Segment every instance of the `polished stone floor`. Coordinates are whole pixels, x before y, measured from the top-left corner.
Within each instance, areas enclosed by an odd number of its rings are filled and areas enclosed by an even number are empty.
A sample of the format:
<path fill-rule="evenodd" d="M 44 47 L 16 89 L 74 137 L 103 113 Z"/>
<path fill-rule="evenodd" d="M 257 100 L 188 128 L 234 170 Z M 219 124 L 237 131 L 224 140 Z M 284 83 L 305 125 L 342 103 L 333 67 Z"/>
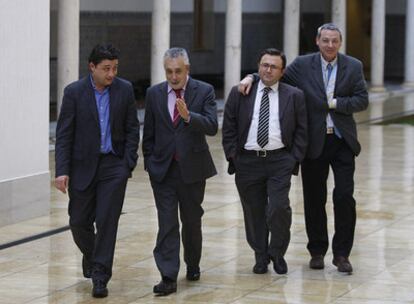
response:
<path fill-rule="evenodd" d="M 204 234 L 201 281 L 189 283 L 185 280 L 183 270 L 179 275 L 178 292 L 165 298 L 153 297 L 152 286 L 160 279 L 152 255 L 157 227 L 156 211 L 147 174 L 143 171 L 142 158 L 129 184 L 124 209 L 120 222 L 113 277 L 109 284 L 109 297 L 105 299 L 94 299 L 90 297 L 91 282 L 83 278 L 80 267 L 81 256 L 67 231 L 9 248 L 0 251 L 0 304 L 83 303 L 332 303 L 376 304 L 381 303 L 414 303 L 414 127 L 403 125 L 372 125 L 367 122 L 414 110 L 414 94 L 384 100 L 380 98 L 372 99 L 369 110 L 356 116 L 359 123 L 359 135 L 363 150 L 357 161 L 355 192 L 358 216 L 355 243 L 351 258 L 354 268 L 353 275 L 340 274 L 330 262 L 332 256 L 330 250 L 326 258 L 326 268 L 322 270 L 310 270 L 308 266 L 300 177 L 293 177 L 290 199 L 293 211 L 292 239 L 286 257 L 289 268 L 288 275 L 278 275 L 272 271 L 263 275 L 252 274 L 253 255 L 245 240 L 242 212 L 233 177 L 226 174 L 226 164 L 219 135 L 208 139 L 219 174 L 208 180 L 204 204 L 205 214 L 203 224 Z M 0 228 L 0 243 L 4 243 L 67 225 L 67 197 L 51 188 L 51 215 Z M 329 197 L 327 208 L 330 217 L 329 228 L 332 233 L 332 204 Z"/>

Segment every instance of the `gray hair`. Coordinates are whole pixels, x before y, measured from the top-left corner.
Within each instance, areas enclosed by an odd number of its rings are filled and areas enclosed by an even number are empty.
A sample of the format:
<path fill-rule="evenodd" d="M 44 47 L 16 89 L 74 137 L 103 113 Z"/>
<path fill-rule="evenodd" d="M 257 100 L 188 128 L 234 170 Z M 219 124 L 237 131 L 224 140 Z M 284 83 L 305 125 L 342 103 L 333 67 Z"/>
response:
<path fill-rule="evenodd" d="M 189 59 L 187 51 L 184 48 L 175 47 L 168 49 L 164 54 L 164 63 L 166 59 L 171 59 L 181 57 L 183 58 L 185 66 L 186 65 L 190 65 Z"/>
<path fill-rule="evenodd" d="M 340 40 L 342 41 L 342 35 L 341 31 L 338 26 L 332 23 L 328 23 L 321 25 L 317 30 L 317 38 L 320 38 L 322 30 L 327 30 L 336 31 L 338 32 L 340 36 Z"/>

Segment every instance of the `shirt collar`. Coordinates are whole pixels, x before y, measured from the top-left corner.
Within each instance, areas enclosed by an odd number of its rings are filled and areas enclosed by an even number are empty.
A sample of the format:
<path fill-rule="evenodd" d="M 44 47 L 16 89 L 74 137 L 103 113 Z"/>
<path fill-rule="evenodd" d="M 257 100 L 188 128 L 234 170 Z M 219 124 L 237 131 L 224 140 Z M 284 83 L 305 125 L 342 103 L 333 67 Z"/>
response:
<path fill-rule="evenodd" d="M 323 68 L 326 69 L 328 64 L 329 63 L 332 65 L 333 68 L 337 63 L 338 57 L 337 57 L 333 60 L 329 62 L 328 61 L 325 60 L 321 54 L 320 57 L 321 55 L 321 60 Z"/>
<path fill-rule="evenodd" d="M 95 92 L 99 92 L 98 93 L 103 95 L 104 94 L 108 92 L 109 90 L 109 86 L 104 89 L 104 91 L 102 91 L 102 92 L 97 89 L 92 76 L 93 75 L 89 74 L 90 78 L 90 81 L 93 88 Z"/>
<path fill-rule="evenodd" d="M 267 87 L 260 79 L 258 86 L 258 91 L 262 92 L 264 88 Z M 279 83 L 280 82 L 276 82 L 276 83 L 269 87 L 271 88 L 272 92 L 276 92 L 278 91 Z"/>

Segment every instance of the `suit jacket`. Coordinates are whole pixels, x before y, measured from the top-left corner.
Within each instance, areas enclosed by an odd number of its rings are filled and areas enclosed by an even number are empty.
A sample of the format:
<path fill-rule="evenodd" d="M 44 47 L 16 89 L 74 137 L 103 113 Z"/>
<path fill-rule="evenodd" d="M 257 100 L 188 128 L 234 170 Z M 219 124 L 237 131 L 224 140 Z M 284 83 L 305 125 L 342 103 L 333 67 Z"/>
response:
<path fill-rule="evenodd" d="M 226 102 L 224 116 L 222 132 L 222 142 L 226 157 L 229 162 L 228 172 L 231 174 L 235 172 L 233 160 L 240 152 L 243 149 L 246 142 L 252 119 L 258 85 L 257 81 L 252 88 L 251 94 L 245 96 L 239 93 L 237 86 L 233 87 Z M 300 90 L 284 83 L 279 83 L 279 118 L 282 142 L 299 164 L 305 156 L 307 143 L 307 119 L 306 110 L 303 92 Z M 298 167 L 297 165 L 293 173 L 297 175 Z"/>
<path fill-rule="evenodd" d="M 162 182 L 168 170 L 174 155 L 178 156 L 178 164 L 185 183 L 192 183 L 204 180 L 216 174 L 216 169 L 213 162 L 206 139 L 206 135 L 214 136 L 218 130 L 217 111 L 213 86 L 189 77 L 186 87 L 184 98 L 190 113 L 190 121 L 186 124 L 181 117 L 178 126 L 174 127 L 168 108 L 167 81 L 153 86 L 147 90 L 146 98 L 143 142 L 142 146 L 145 170 L 149 173 L 150 178 L 158 182 Z"/>
<path fill-rule="evenodd" d="M 357 135 L 356 124 L 353 117 L 353 113 L 365 110 L 368 106 L 368 94 L 362 68 L 362 63 L 353 57 L 341 54 L 338 54 L 338 66 L 335 87 L 334 97 L 337 101 L 336 109 L 329 110 L 328 106 L 321 65 L 321 54 L 319 52 L 311 54 L 297 57 L 287 68 L 281 81 L 283 81 L 299 88 L 303 91 L 305 95 L 308 118 L 308 128 L 309 140 L 307 152 L 307 157 L 313 159 L 317 158 L 322 152 L 324 144 L 326 132 L 326 117 L 329 112 L 335 125 L 355 155 L 360 153 L 361 147 L 357 139 Z"/>
<path fill-rule="evenodd" d="M 56 166 L 56 176 L 66 175 L 70 176 L 70 186 L 82 191 L 88 187 L 96 173 L 100 155 L 100 126 L 94 90 L 89 75 L 65 87 L 61 111 L 57 122 L 55 154 Z M 139 141 L 139 126 L 133 90 L 131 83 L 120 78 L 115 78 L 110 87 L 110 122 L 112 146 L 115 154 L 124 160 L 125 167 L 131 171 L 135 168 L 138 156 L 137 152 Z"/>

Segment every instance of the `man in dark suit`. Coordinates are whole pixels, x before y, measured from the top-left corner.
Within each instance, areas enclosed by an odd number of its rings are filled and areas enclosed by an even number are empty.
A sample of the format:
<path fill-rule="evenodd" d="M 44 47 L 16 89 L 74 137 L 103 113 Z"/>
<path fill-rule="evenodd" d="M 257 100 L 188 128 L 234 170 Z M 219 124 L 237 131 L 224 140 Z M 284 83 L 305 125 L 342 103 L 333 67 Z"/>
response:
<path fill-rule="evenodd" d="M 245 96 L 238 92 L 237 86 L 233 87 L 226 102 L 222 132 L 223 136 L 222 141 L 226 157 L 229 162 L 229 173 L 235 173 L 235 180 L 243 208 L 247 241 L 255 253 L 256 263 L 253 268 L 253 272 L 258 274 L 267 273 L 269 260 L 273 261 L 274 270 L 279 274 L 286 274 L 288 269 L 284 256 L 290 242 L 290 229 L 292 216 L 289 199 L 290 181 L 292 174 L 297 174 L 298 164 L 304 158 L 307 141 L 307 128 L 305 103 L 302 91 L 289 85 L 278 82 L 284 72 L 287 57 L 280 51 L 275 49 L 266 49 L 259 55 L 258 68 L 260 81 L 253 86 L 251 95 Z"/>
<path fill-rule="evenodd" d="M 308 118 L 309 142 L 306 157 L 301 166 L 304 200 L 306 228 L 309 241 L 307 247 L 311 256 L 309 266 L 313 269 L 324 269 L 324 258 L 329 245 L 327 226 L 327 217 L 325 207 L 327 199 L 327 180 L 330 166 L 334 175 L 335 187 L 333 191 L 333 199 L 335 222 L 335 232 L 332 243 L 333 257 L 333 263 L 340 272 L 351 273 L 353 269 L 349 257 L 353 244 L 356 216 L 356 203 L 353 196 L 354 185 L 355 158 L 360 152 L 361 148 L 357 138 L 356 124 L 353 117 L 353 113 L 365 110 L 368 105 L 368 95 L 361 62 L 352 57 L 339 53 L 342 40 L 342 36 L 338 27 L 333 24 L 324 24 L 317 31 L 316 43 L 319 48 L 319 52 L 312 54 L 297 57 L 287 68 L 282 81 L 302 89 L 306 98 Z M 240 90 L 244 91 L 246 84 L 251 82 L 251 78 L 245 78 L 240 85 Z"/>
<path fill-rule="evenodd" d="M 87 278 L 92 278 L 93 284 L 92 296 L 97 297 L 106 297 L 108 293 L 107 284 L 111 276 L 118 223 L 123 203 L 127 181 L 136 165 L 139 139 L 139 128 L 132 85 L 127 81 L 117 77 L 119 51 L 111 45 L 97 45 L 92 51 L 89 58 L 89 75 L 65 87 L 61 111 L 57 122 L 56 139 L 56 172 L 55 187 L 64 193 L 69 190 L 69 204 L 70 228 L 75 242 L 83 255 L 83 275 Z"/>
<path fill-rule="evenodd" d="M 201 218 L 204 212 L 201 206 L 204 196 L 206 179 L 216 174 L 216 170 L 206 140 L 206 135 L 214 136 L 218 128 L 215 97 L 213 86 L 189 77 L 190 62 L 186 50 L 181 48 L 171 48 L 164 54 L 164 67 L 167 81 L 153 86 L 147 90 L 146 99 L 143 141 L 143 151 L 145 168 L 149 175 L 153 191 L 158 214 L 158 232 L 156 245 L 153 254 L 162 278 L 161 282 L 154 286 L 153 292 L 159 295 L 167 295 L 176 291 L 176 282 L 179 270 L 180 259 L 179 255 L 180 247 L 180 240 L 178 214 L 179 209 L 182 226 L 182 238 L 184 250 L 184 259 L 187 266 L 186 278 L 191 281 L 199 280 L 200 276 L 199 264 L 201 256 L 202 241 Z"/>

